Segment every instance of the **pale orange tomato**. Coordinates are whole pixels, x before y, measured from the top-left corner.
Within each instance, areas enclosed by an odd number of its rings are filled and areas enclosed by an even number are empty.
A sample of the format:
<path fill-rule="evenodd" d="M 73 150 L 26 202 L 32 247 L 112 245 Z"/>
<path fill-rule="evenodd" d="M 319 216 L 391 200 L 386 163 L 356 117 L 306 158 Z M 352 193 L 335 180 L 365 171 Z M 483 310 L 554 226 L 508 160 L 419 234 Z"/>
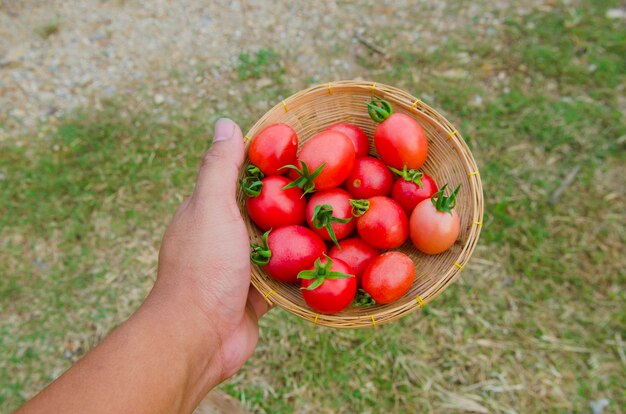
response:
<path fill-rule="evenodd" d="M 411 239 L 416 248 L 426 254 L 437 254 L 443 252 L 448 249 L 454 244 L 458 237 L 460 229 L 460 219 L 454 207 L 456 203 L 456 196 L 458 188 L 454 191 L 450 197 L 443 196 L 443 192 L 446 186 L 445 186 L 430 199 L 424 200 L 418 204 L 412 212 L 409 225 Z"/>

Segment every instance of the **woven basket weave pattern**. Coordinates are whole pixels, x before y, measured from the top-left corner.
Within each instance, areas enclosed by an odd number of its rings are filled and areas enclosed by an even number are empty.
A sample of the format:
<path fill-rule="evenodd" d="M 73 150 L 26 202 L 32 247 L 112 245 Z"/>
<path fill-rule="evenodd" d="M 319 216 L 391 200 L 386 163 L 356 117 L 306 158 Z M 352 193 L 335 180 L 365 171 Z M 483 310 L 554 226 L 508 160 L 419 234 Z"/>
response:
<path fill-rule="evenodd" d="M 456 208 L 461 220 L 460 234 L 455 245 L 446 252 L 436 255 L 425 255 L 414 248 L 410 240 L 399 249 L 413 259 L 416 267 L 416 277 L 408 293 L 393 303 L 368 307 L 352 307 L 333 315 L 318 314 L 307 306 L 303 299 L 298 286 L 278 282 L 266 274 L 262 268 L 253 264 L 251 279 L 253 284 L 269 302 L 315 324 L 338 328 L 371 327 L 392 321 L 429 303 L 451 283 L 464 268 L 476 245 L 482 224 L 483 196 L 480 176 L 472 154 L 460 134 L 442 115 L 408 93 L 390 86 L 365 81 L 340 81 L 316 86 L 299 92 L 279 103 L 258 120 L 246 136 L 246 151 L 251 139 L 267 126 L 280 122 L 290 125 L 298 135 L 300 147 L 315 134 L 338 122 L 347 122 L 355 124 L 364 130 L 370 139 L 370 154 L 376 154 L 373 142 L 373 134 L 377 124 L 369 118 L 365 102 L 376 95 L 390 102 L 395 112 L 404 113 L 414 118 L 424 128 L 429 144 L 427 161 L 421 169 L 434 178 L 439 187 L 446 183 L 452 189 L 461 184 Z M 238 203 L 247 226 L 252 242 L 260 243 L 262 232 L 248 217 L 245 207 L 245 196 L 240 188 L 237 193 Z M 241 172 L 241 178 L 249 162 L 247 157 Z"/>

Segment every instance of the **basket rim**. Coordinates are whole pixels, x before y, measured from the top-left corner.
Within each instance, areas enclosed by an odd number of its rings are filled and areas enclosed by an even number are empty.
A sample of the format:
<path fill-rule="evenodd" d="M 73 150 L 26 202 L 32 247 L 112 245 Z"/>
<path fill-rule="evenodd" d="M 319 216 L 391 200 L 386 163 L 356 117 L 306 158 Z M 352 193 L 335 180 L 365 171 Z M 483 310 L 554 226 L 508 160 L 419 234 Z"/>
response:
<path fill-rule="evenodd" d="M 339 328 L 374 327 L 397 319 L 425 306 L 436 298 L 451 284 L 457 279 L 467 264 L 476 246 L 482 227 L 484 203 L 482 184 L 479 171 L 472 153 L 458 130 L 440 113 L 408 92 L 389 85 L 371 81 L 342 80 L 320 84 L 301 90 L 279 102 L 258 119 L 245 135 L 246 152 L 243 171 L 248 160 L 247 149 L 253 137 L 258 133 L 269 117 L 281 111 L 288 112 L 300 98 L 355 92 L 354 91 L 365 92 L 383 98 L 391 98 L 394 106 L 400 106 L 405 110 L 427 118 L 429 122 L 448 135 L 448 141 L 460 158 L 468 177 L 473 212 L 472 221 L 467 239 L 456 257 L 454 265 L 440 277 L 436 283 L 412 301 L 388 307 L 381 311 L 358 315 L 326 314 L 318 313 L 309 308 L 302 307 L 281 295 L 265 283 L 270 278 L 260 266 L 252 264 L 251 282 L 269 304 L 278 306 L 291 313 L 316 325 Z M 241 211 L 245 218 L 245 206 Z"/>

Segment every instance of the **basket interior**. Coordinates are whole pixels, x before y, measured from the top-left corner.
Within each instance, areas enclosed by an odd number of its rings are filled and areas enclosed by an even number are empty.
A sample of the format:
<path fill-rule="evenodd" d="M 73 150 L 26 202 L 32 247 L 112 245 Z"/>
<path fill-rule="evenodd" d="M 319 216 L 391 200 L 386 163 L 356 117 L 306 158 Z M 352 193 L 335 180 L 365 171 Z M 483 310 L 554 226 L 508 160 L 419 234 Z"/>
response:
<path fill-rule="evenodd" d="M 410 290 L 404 297 L 390 304 L 367 307 L 352 306 L 335 315 L 317 314 L 306 305 L 297 286 L 276 281 L 267 275 L 261 267 L 253 265 L 252 282 L 268 300 L 299 316 L 318 324 L 337 327 L 370 326 L 390 321 L 429 302 L 449 284 L 463 268 L 473 249 L 482 224 L 482 189 L 474 160 L 464 141 L 451 124 L 439 114 L 407 93 L 388 86 L 364 82 L 340 82 L 303 91 L 278 104 L 261 118 L 245 136 L 252 138 L 266 126 L 279 122 L 288 124 L 297 132 L 300 146 L 314 135 L 335 123 L 346 122 L 356 124 L 366 132 L 370 140 L 370 155 L 377 155 L 373 143 L 373 135 L 377 124 L 369 118 L 365 102 L 375 95 L 389 101 L 396 112 L 404 113 L 416 119 L 425 131 L 429 144 L 428 158 L 421 170 L 433 177 L 439 187 L 446 183 L 451 190 L 460 184 L 461 188 L 458 195 L 457 208 L 461 221 L 460 234 L 454 246 L 446 252 L 436 255 L 426 255 L 416 250 L 410 240 L 399 249 L 413 259 L 416 269 L 416 277 Z M 251 241 L 259 243 L 262 231 L 246 218 Z M 238 190 L 238 200 L 243 217 L 247 217 L 244 195 Z M 249 162 L 246 157 L 242 173 Z"/>

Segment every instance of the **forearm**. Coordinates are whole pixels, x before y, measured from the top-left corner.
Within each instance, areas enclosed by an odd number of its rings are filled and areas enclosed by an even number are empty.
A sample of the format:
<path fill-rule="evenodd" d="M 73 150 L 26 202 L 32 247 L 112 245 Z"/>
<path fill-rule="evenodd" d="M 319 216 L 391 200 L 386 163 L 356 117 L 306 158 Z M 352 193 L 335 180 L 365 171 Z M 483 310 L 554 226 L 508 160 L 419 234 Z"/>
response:
<path fill-rule="evenodd" d="M 180 305 L 160 303 L 158 295 L 151 294 L 142 307 L 126 322 L 114 331 L 97 347 L 21 409 L 17 413 L 112 413 L 191 413 L 207 391 L 219 382 L 220 371 L 213 366 L 217 347 L 216 338 L 208 334 L 206 319 L 197 316 L 198 312 L 187 312 L 184 306 L 191 306 L 181 301 Z"/>
<path fill-rule="evenodd" d="M 235 193 L 244 152 L 243 135 L 240 128 L 231 120 L 221 118 L 215 125 L 215 134 L 210 151 L 204 156 L 193 195 L 179 207 L 165 233 L 159 255 L 158 277 L 154 288 L 140 309 L 125 323 L 113 332 L 98 346 L 21 409 L 18 413 L 191 413 L 210 389 L 239 370 L 253 352 L 258 340 L 258 320 L 269 308 L 264 298 L 250 286 L 249 237 L 238 208 Z"/>

